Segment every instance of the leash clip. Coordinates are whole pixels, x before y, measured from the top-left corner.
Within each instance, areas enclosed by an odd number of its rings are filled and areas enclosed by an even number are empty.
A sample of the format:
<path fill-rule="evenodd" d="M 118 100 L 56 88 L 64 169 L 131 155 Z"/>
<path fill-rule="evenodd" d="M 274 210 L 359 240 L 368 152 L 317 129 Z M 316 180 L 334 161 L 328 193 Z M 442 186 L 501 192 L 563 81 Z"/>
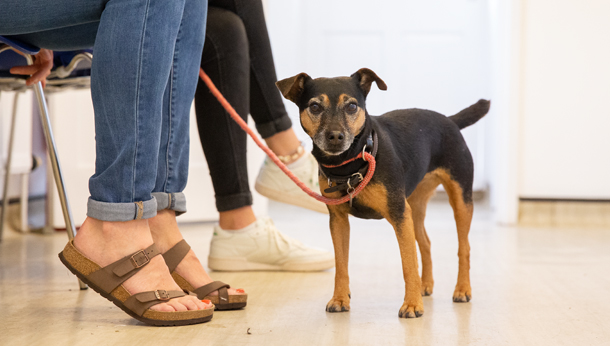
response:
<path fill-rule="evenodd" d="M 355 172 L 357 173 L 352 174 L 352 176 L 348 179 L 346 183 L 348 187 L 347 190 L 347 192 L 350 197 L 350 209 L 352 206 L 353 196 L 355 189 L 356 188 L 351 185 L 351 180 L 355 177 L 359 178 L 359 180 L 355 183 L 357 184 L 363 181 L 364 179 L 361 173 L 359 172 Z"/>
<path fill-rule="evenodd" d="M 352 206 L 353 198 L 353 194 L 356 188 L 349 186 L 349 180 L 348 182 L 348 187 L 347 192 L 350 198 L 349 201 L 349 205 L 351 209 Z"/>

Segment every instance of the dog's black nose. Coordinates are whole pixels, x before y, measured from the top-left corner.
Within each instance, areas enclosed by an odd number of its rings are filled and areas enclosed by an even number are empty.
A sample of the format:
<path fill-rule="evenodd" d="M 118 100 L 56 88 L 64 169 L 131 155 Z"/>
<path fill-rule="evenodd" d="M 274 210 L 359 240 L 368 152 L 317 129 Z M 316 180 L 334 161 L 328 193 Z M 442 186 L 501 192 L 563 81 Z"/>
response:
<path fill-rule="evenodd" d="M 329 131 L 327 135 L 327 139 L 329 142 L 329 144 L 336 145 L 341 144 L 344 139 L 345 136 L 344 135 L 341 131 Z"/>

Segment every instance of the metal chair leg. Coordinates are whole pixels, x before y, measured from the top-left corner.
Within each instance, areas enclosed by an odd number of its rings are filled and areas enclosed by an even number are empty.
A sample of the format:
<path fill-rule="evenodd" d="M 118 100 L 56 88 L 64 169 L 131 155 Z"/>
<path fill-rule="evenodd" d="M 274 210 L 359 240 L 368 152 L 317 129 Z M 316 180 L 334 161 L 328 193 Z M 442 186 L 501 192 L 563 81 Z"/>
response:
<path fill-rule="evenodd" d="M 29 195 L 29 179 L 30 173 L 22 173 L 21 176 L 20 207 L 20 222 L 19 224 L 21 232 L 30 232 L 30 229 L 28 221 Z"/>
<path fill-rule="evenodd" d="M 69 206 L 60 165 L 58 160 L 56 147 L 52 131 L 48 110 L 41 83 L 39 82 L 34 85 L 34 89 L 37 99 L 39 107 L 39 111 L 51 162 L 53 172 L 66 225 L 66 229 L 70 240 L 72 240 L 76 234 L 76 230 L 74 226 L 73 220 Z M 79 284 L 81 290 L 84 290 L 88 288 L 80 279 Z M 33 65 L 33 60 L 31 56 L 26 56 L 29 65 Z"/>
<path fill-rule="evenodd" d="M 2 209 L 0 213 L 0 243 L 2 240 L 3 232 L 6 219 L 7 212 L 8 206 L 8 195 L 10 172 L 11 165 L 12 159 L 12 151 L 14 142 L 17 110 L 17 106 L 18 98 L 21 92 L 16 92 L 14 99 L 13 110 L 11 118 L 10 133 L 9 138 L 7 158 L 5 166 L 5 173 L 3 189 L 3 199 Z"/>

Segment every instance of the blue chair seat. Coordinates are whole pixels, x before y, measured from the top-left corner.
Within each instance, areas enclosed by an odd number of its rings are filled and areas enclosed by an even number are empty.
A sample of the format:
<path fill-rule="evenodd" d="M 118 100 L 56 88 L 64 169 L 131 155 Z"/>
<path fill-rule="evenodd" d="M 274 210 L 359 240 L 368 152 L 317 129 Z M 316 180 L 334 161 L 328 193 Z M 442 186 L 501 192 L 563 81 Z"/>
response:
<path fill-rule="evenodd" d="M 0 78 L 8 78 L 27 79 L 29 76 L 15 75 L 9 72 L 12 67 L 23 65 L 27 65 L 27 61 L 25 57 L 12 50 L 6 50 L 0 54 Z M 62 52 L 54 52 L 54 65 L 52 73 L 60 68 L 68 68 L 75 58 L 84 53 L 92 54 L 92 50 L 85 50 Z M 77 77 L 90 76 L 91 72 L 91 61 L 87 59 L 82 59 L 74 67 L 69 70 L 70 74 L 61 78 Z M 50 79 L 57 79 L 57 76 L 51 76 Z"/>
<path fill-rule="evenodd" d="M 24 54 L 34 55 L 38 53 L 40 50 L 39 48 L 22 41 L 17 40 L 9 38 L 5 36 L 0 36 L 0 42 L 12 47 L 12 48 L 17 50 Z"/>

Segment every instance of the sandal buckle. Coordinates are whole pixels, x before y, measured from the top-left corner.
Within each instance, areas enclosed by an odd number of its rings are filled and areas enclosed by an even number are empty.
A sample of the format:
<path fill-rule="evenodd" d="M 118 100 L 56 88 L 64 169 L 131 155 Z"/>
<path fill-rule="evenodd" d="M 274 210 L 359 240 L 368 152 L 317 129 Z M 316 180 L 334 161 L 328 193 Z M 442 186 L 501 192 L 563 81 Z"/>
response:
<path fill-rule="evenodd" d="M 158 300 L 165 301 L 170 300 L 170 298 L 169 293 L 165 290 L 156 290 L 155 292 L 155 296 L 157 299 Z"/>
<path fill-rule="evenodd" d="M 135 268 L 140 268 L 147 264 L 150 260 L 148 256 L 144 250 L 140 250 L 131 256 L 131 260 Z"/>

